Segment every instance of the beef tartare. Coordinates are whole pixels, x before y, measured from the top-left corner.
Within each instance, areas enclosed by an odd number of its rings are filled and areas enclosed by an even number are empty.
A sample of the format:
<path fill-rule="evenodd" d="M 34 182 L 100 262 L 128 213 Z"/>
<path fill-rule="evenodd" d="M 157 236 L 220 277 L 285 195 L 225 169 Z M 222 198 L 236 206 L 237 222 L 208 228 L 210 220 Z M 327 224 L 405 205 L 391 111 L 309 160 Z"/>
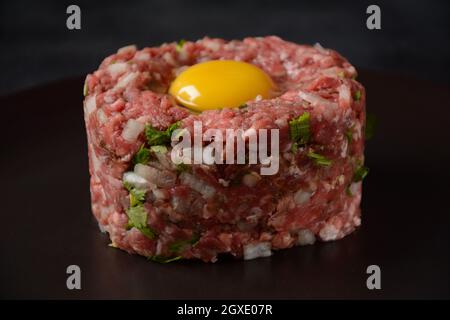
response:
<path fill-rule="evenodd" d="M 84 110 L 88 144 L 92 209 L 101 229 L 109 234 L 112 246 L 162 262 L 195 258 L 214 263 L 219 255 L 225 253 L 246 259 L 270 256 L 273 250 L 339 239 L 352 232 L 360 223 L 361 180 L 367 173 L 364 162 L 365 90 L 356 79 L 356 70 L 347 60 L 334 51 L 319 46 L 298 45 L 273 36 L 258 38 L 247 38 L 242 41 L 205 38 L 194 42 L 171 43 L 138 51 L 135 46 L 124 47 L 104 60 L 98 70 L 86 76 Z M 201 112 L 184 107 L 169 92 L 174 79 L 188 67 L 212 60 L 229 60 L 246 62 L 259 68 L 271 78 L 278 92 L 270 97 L 257 97 L 238 107 L 211 108 Z M 260 164 L 176 164 L 171 160 L 172 134 L 177 128 L 193 132 L 195 122 L 201 122 L 203 131 L 213 128 L 225 131 L 229 129 L 279 129 L 279 169 L 275 175 L 260 175 Z"/>

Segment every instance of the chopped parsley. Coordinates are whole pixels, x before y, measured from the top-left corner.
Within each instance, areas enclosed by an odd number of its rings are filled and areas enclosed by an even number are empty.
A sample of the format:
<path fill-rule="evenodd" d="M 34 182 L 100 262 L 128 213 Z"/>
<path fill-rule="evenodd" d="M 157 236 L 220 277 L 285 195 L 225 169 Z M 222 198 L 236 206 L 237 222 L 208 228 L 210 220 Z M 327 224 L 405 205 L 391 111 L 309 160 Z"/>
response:
<path fill-rule="evenodd" d="M 176 45 L 176 51 L 179 52 L 181 51 L 183 47 L 186 42 L 186 40 L 184 39 L 182 39 L 178 41 Z"/>
<path fill-rule="evenodd" d="M 87 82 L 85 82 L 83 88 L 83 95 L 86 96 L 88 95 L 88 89 Z"/>
<path fill-rule="evenodd" d="M 345 133 L 345 135 L 348 141 L 348 143 L 352 143 L 353 139 L 353 127 L 351 127 L 347 129 Z"/>
<path fill-rule="evenodd" d="M 369 168 L 365 166 L 361 165 L 356 169 L 353 177 L 353 181 L 356 182 L 362 181 L 367 175 L 369 172 Z"/>
<path fill-rule="evenodd" d="M 313 160 L 316 165 L 323 166 L 327 166 L 331 165 L 332 161 L 328 159 L 322 155 L 313 152 L 309 152 L 307 155 L 309 158 Z"/>
<path fill-rule="evenodd" d="M 140 163 L 145 165 L 146 164 L 149 162 L 150 158 L 150 150 L 143 145 L 142 145 L 140 149 L 138 151 L 134 156 L 133 159 L 133 163 L 136 164 Z"/>
<path fill-rule="evenodd" d="M 146 191 L 141 189 L 137 189 L 130 184 L 124 181 L 124 187 L 129 191 L 130 197 L 130 208 L 126 210 L 127 215 L 129 219 L 128 222 L 128 229 L 135 227 L 143 234 L 150 239 L 154 239 L 156 236 L 156 234 L 147 224 L 148 215 L 146 209 L 144 208 L 144 204 Z"/>
<path fill-rule="evenodd" d="M 166 146 L 162 145 L 156 145 L 158 146 L 154 146 L 150 147 L 150 150 L 156 153 L 166 153 L 168 150 Z"/>
<path fill-rule="evenodd" d="M 167 257 L 159 255 L 155 255 L 157 256 L 148 257 L 148 260 L 159 263 L 164 263 L 162 264 L 168 263 L 182 259 L 182 257 L 181 256 L 171 257 Z"/>
<path fill-rule="evenodd" d="M 371 139 L 374 135 L 377 126 L 378 120 L 377 122 L 377 117 L 373 114 L 369 113 L 368 112 L 366 116 L 365 131 L 365 140 L 367 140 Z"/>
<path fill-rule="evenodd" d="M 237 108 L 242 109 L 246 108 L 249 106 L 245 103 L 243 104 L 242 104 Z"/>
<path fill-rule="evenodd" d="M 292 151 L 295 152 L 297 151 L 299 145 L 304 145 L 309 142 L 310 138 L 310 116 L 309 112 L 305 112 L 300 116 L 289 121 L 290 137 L 293 142 Z"/>
<path fill-rule="evenodd" d="M 359 101 L 361 98 L 361 91 L 359 90 L 357 90 L 354 95 L 354 99 L 355 101 Z"/>
<path fill-rule="evenodd" d="M 352 192 L 350 188 L 350 184 L 349 186 L 347 186 L 345 190 L 347 195 L 349 196 L 353 196 Z"/>
<path fill-rule="evenodd" d="M 153 146 L 168 145 L 171 143 L 171 136 L 174 131 L 179 128 L 180 124 L 181 123 L 177 122 L 168 127 L 166 130 L 162 131 L 154 128 L 150 125 L 146 125 L 145 130 L 145 135 L 147 139 L 149 146 Z"/>
<path fill-rule="evenodd" d="M 191 246 L 195 246 L 198 242 L 200 240 L 200 236 L 198 234 L 194 234 L 192 238 L 193 239 L 186 240 L 182 240 L 176 241 L 169 246 L 169 249 L 171 252 L 178 253 L 187 246 L 189 245 Z"/>
<path fill-rule="evenodd" d="M 176 170 L 178 174 L 181 174 L 183 172 L 189 172 L 191 171 L 191 167 L 188 165 L 184 163 L 181 163 L 176 165 Z"/>
<path fill-rule="evenodd" d="M 131 223 L 129 224 L 138 229 L 145 228 L 147 224 L 147 213 L 143 205 L 139 205 L 137 206 L 131 207 L 127 210 L 127 214 Z"/>

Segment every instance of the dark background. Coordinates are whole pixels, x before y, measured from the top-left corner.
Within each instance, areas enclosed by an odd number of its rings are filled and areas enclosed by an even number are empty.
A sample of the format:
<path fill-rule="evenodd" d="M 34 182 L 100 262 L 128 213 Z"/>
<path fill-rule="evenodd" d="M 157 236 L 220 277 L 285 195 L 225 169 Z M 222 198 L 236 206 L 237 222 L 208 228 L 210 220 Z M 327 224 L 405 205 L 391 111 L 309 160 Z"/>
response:
<path fill-rule="evenodd" d="M 302 43 L 320 43 L 325 47 L 334 48 L 345 56 L 358 68 L 397 72 L 448 84 L 450 64 L 449 32 L 450 28 L 449 1 L 444 0 L 422 1 L 260 1 L 192 1 L 170 0 L 162 1 L 28 1 L 0 1 L 0 69 L 2 73 L 0 80 L 0 94 L 15 91 L 41 83 L 74 75 L 84 75 L 96 69 L 104 57 L 114 52 L 120 47 L 131 43 L 140 46 L 153 46 L 183 38 L 193 40 L 206 36 L 236 39 L 251 36 L 274 34 L 291 41 Z M 82 14 L 82 30 L 69 31 L 66 27 L 66 7 L 71 4 L 79 4 Z M 369 4 L 378 4 L 381 8 L 382 29 L 370 31 L 366 27 L 366 9 Z"/>
<path fill-rule="evenodd" d="M 450 154 L 449 27 L 449 1 L 294 1 L 142 1 L 40 2 L 0 1 L 0 104 L 4 121 L 0 127 L 1 147 L 0 219 L 4 227 L 0 233 L 0 298 L 84 298 L 138 298 L 142 299 L 191 298 L 275 299 L 350 298 L 365 299 L 450 298 L 449 211 L 448 199 L 450 192 Z M 229 39 L 274 34 L 302 44 L 319 42 L 342 53 L 361 71 L 358 79 L 367 90 L 367 110 L 377 116 L 378 124 L 374 138 L 366 143 L 366 163 L 371 170 L 364 182 L 361 228 L 343 240 L 280 251 L 270 258 L 246 262 L 227 260 L 212 265 L 195 262 L 159 265 L 108 247 L 108 237 L 100 232 L 90 210 L 88 162 L 82 104 L 82 88 L 85 75 L 96 69 L 102 59 L 122 46 L 133 43 L 141 47 L 184 38 L 192 40 L 208 35 Z M 66 287 L 66 266 L 77 263 L 82 269 L 82 291 L 69 291 Z M 66 7 L 74 2 L 82 9 L 82 31 L 66 30 Z M 382 290 L 369 291 L 365 285 L 367 265 L 378 264 L 382 270 Z M 382 30 L 366 30 L 366 7 L 373 2 L 381 6 Z"/>

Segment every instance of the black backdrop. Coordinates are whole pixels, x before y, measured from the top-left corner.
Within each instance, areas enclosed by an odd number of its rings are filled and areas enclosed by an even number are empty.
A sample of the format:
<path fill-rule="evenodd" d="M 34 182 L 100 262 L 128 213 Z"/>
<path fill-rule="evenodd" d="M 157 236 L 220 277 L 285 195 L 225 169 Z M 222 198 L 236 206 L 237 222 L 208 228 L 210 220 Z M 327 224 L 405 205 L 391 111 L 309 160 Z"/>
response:
<path fill-rule="evenodd" d="M 449 71 L 449 39 L 448 1 L 376 1 L 382 12 L 382 31 L 368 31 L 365 26 L 367 1 L 220 1 L 59 1 L 51 2 L 12 0 L 0 1 L 0 104 L 2 112 L 0 164 L 2 181 L 0 185 L 1 204 L 0 218 L 5 227 L 0 234 L 0 298 L 247 298 L 446 298 L 450 297 L 449 214 L 447 197 L 450 193 L 450 157 L 449 138 L 450 118 L 448 77 Z M 291 41 L 309 43 L 320 42 L 323 46 L 337 49 L 362 71 L 358 79 L 367 89 L 367 109 L 378 117 L 379 123 L 374 138 L 367 142 L 366 161 L 371 171 L 364 183 L 363 222 L 361 230 L 341 241 L 321 245 L 278 252 L 274 258 L 247 263 L 156 265 L 107 247 L 107 237 L 100 234 L 90 211 L 85 129 L 82 112 L 82 83 L 85 74 L 96 69 L 102 58 L 124 45 L 134 43 L 141 47 L 184 38 L 194 39 L 207 35 L 230 39 L 274 33 Z M 383 270 L 383 291 L 370 293 L 365 286 L 365 268 L 370 264 L 379 264 Z M 81 265 L 85 279 L 82 292 L 67 291 L 65 267 L 74 263 Z M 66 6 L 77 3 L 82 9 L 82 31 L 66 30 Z M 1 95 L 43 83 L 74 76 L 73 78 L 8 96 Z"/>
<path fill-rule="evenodd" d="M 0 95 L 41 83 L 73 75 L 85 74 L 95 69 L 103 58 L 123 45 L 134 43 L 141 47 L 154 45 L 183 38 L 194 40 L 205 35 L 230 39 L 248 36 L 274 34 L 295 42 L 312 43 L 318 42 L 339 51 L 358 67 L 399 72 L 421 78 L 448 83 L 450 47 L 448 42 L 450 26 L 449 14 L 449 0 L 413 1 L 268 1 L 264 0 L 256 1 L 184 1 L 178 0 L 142 1 L 31 1 L 0 1 L 0 66 L 2 74 L 0 78 Z M 66 7 L 71 4 L 79 4 L 82 12 L 82 30 L 69 32 L 66 27 Z M 382 30 L 370 31 L 365 26 L 367 6 L 373 3 L 381 7 Z"/>

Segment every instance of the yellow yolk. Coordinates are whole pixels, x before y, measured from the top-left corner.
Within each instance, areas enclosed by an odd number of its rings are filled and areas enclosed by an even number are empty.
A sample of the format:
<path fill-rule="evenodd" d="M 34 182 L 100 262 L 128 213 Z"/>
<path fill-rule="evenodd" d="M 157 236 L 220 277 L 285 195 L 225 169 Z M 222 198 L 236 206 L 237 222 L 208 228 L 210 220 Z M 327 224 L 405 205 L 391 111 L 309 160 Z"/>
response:
<path fill-rule="evenodd" d="M 172 83 L 169 92 L 181 104 L 193 110 L 200 111 L 223 108 L 228 107 L 232 108 L 241 106 L 248 101 L 254 99 L 258 96 L 265 98 L 270 98 L 275 86 L 270 77 L 261 69 L 251 64 L 243 62 L 227 60 L 214 60 L 194 65 L 183 71 Z"/>

